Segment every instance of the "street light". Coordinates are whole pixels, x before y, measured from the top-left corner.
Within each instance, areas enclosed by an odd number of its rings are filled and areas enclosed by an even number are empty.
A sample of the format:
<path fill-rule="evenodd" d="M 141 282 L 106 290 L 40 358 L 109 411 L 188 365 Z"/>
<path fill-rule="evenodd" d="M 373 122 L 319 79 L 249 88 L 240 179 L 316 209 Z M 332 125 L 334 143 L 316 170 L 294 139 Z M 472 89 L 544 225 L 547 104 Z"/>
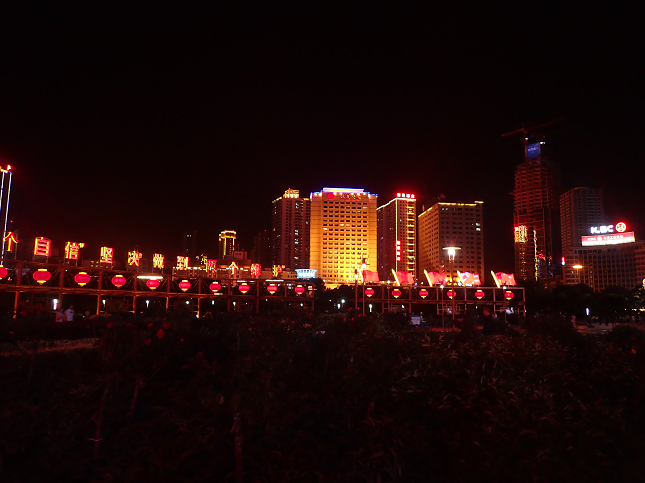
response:
<path fill-rule="evenodd" d="M 455 319 L 455 299 L 456 293 L 454 289 L 455 284 L 454 283 L 454 278 L 453 273 L 456 250 L 462 249 L 460 247 L 450 246 L 442 248 L 448 252 L 448 257 L 450 265 L 451 289 L 453 293 L 452 302 L 452 312 L 453 322 Z"/>

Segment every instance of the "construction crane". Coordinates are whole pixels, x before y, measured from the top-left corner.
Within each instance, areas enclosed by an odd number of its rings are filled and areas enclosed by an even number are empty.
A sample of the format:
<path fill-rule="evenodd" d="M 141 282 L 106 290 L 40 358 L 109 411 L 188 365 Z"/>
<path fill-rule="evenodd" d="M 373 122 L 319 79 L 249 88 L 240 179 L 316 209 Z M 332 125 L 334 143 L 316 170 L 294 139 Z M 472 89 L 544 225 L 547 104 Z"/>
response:
<path fill-rule="evenodd" d="M 521 140 L 524 146 L 527 146 L 529 139 L 539 136 L 543 138 L 544 136 L 540 130 L 541 128 L 558 123 L 563 122 L 566 118 L 559 118 L 547 122 L 536 125 L 529 126 L 527 127 L 523 122 L 521 128 L 502 134 L 502 137 L 508 137 L 519 134 L 523 134 Z"/>

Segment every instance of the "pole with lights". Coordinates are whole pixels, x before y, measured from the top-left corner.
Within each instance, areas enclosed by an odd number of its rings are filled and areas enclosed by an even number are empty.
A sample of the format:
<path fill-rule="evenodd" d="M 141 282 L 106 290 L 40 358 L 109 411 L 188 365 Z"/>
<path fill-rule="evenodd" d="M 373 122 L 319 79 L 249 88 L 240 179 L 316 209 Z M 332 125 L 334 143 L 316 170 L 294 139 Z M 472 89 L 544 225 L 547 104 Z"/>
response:
<path fill-rule="evenodd" d="M 450 246 L 442 248 L 447 251 L 450 265 L 451 289 L 453 295 L 451 299 L 452 299 L 452 314 L 453 322 L 455 319 L 455 299 L 456 293 L 454 289 L 455 285 L 454 284 L 454 277 L 453 273 L 454 269 L 454 263 L 456 251 L 462 248 L 454 246 Z"/>
<path fill-rule="evenodd" d="M 9 207 L 10 197 L 11 191 L 12 175 L 11 166 L 7 165 L 6 169 L 0 166 L 0 172 L 2 173 L 2 177 L 0 189 L 0 217 L 2 212 L 2 207 L 4 199 L 4 194 L 5 178 L 8 173 L 8 183 L 5 210 L 3 234 L 3 240 L 1 254 L 0 259 L 4 259 L 5 249 L 5 244 L 4 239 L 7 234 L 7 227 Z"/>

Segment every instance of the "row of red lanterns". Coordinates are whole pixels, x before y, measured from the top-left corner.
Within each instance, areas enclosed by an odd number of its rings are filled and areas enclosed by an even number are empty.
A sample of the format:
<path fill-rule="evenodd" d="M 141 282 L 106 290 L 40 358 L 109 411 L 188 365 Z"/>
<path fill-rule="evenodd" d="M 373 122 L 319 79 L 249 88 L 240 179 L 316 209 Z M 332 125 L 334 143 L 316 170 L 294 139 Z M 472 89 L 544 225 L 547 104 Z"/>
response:
<path fill-rule="evenodd" d="M 368 287 L 364 290 L 364 294 L 369 297 L 373 296 L 375 292 L 373 288 Z M 396 298 L 400 297 L 402 293 L 400 289 L 395 288 L 391 291 L 392 296 Z M 511 300 L 515 295 L 510 291 L 505 291 L 504 296 L 506 300 Z M 450 288 L 445 294 L 451 299 L 456 296 L 456 292 Z M 428 296 L 429 292 L 425 289 L 419 290 L 419 295 L 424 299 Z M 481 299 L 485 294 L 482 290 L 478 290 L 474 293 L 476 298 Z"/>

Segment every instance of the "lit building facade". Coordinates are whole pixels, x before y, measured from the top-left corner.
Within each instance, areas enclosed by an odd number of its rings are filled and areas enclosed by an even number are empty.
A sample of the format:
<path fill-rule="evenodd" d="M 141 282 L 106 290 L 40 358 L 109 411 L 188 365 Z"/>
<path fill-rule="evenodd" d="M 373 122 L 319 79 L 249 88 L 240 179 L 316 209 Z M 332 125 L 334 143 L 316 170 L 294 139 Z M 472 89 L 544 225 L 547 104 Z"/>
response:
<path fill-rule="evenodd" d="M 324 188 L 323 191 L 311 193 L 310 256 L 310 268 L 317 270 L 317 276 L 323 279 L 328 287 L 333 288 L 342 284 L 354 284 L 356 274 L 360 277 L 363 261 L 366 265 L 366 270 L 377 271 L 377 195 L 366 192 L 362 189 L 336 188 Z"/>
<path fill-rule="evenodd" d="M 581 247 L 575 247 L 569 250 L 566 257 L 565 272 L 565 283 L 570 284 L 577 284 L 582 283 L 587 285 L 595 291 L 601 291 L 612 286 L 620 286 L 631 290 L 642 285 L 645 278 L 645 242 L 640 241 L 625 244 Z"/>
<path fill-rule="evenodd" d="M 600 226 L 605 224 L 605 216 L 602 190 L 583 187 L 578 187 L 570 190 L 562 194 L 559 199 L 560 203 L 561 238 L 562 252 L 565 257 L 570 248 L 581 246 L 581 237 L 589 234 L 589 227 L 596 226 Z"/>
<path fill-rule="evenodd" d="M 378 232 L 377 245 L 377 257 L 379 280 L 393 279 L 392 271 L 400 271 L 409 273 L 416 277 L 416 261 L 417 229 L 416 200 L 414 194 L 406 193 L 397 193 L 397 197 L 377 209 L 377 228 Z"/>
<path fill-rule="evenodd" d="M 232 230 L 225 230 L 219 233 L 219 243 L 218 258 L 223 259 L 233 254 L 235 246 L 236 235 L 236 231 Z"/>
<path fill-rule="evenodd" d="M 310 230 L 310 200 L 306 198 L 301 198 L 298 190 L 287 189 L 283 196 L 273 201 L 272 206 L 271 258 L 271 264 L 276 265 L 281 265 L 292 270 L 309 268 Z"/>
<path fill-rule="evenodd" d="M 484 231 L 483 214 L 483 202 L 476 201 L 471 203 L 457 203 L 439 202 L 422 212 L 418 217 L 418 267 L 417 280 L 427 283 L 424 271 L 437 272 L 445 270 L 448 281 L 454 275 L 456 284 L 458 279 L 455 271 L 477 273 L 483 283 L 485 274 L 484 269 L 484 252 L 483 235 Z M 448 257 L 448 250 L 443 249 L 452 246 L 458 247 L 454 261 L 454 274 L 449 273 L 450 263 Z"/>
<path fill-rule="evenodd" d="M 555 274 L 555 266 L 558 256 L 554 242 L 559 240 L 558 232 L 560 228 L 558 218 L 559 199 L 557 195 L 558 176 L 554 164 L 542 154 L 542 143 L 527 146 L 524 162 L 517 166 L 515 173 L 514 206 L 514 231 L 515 265 L 516 277 L 529 280 L 552 278 Z"/>

